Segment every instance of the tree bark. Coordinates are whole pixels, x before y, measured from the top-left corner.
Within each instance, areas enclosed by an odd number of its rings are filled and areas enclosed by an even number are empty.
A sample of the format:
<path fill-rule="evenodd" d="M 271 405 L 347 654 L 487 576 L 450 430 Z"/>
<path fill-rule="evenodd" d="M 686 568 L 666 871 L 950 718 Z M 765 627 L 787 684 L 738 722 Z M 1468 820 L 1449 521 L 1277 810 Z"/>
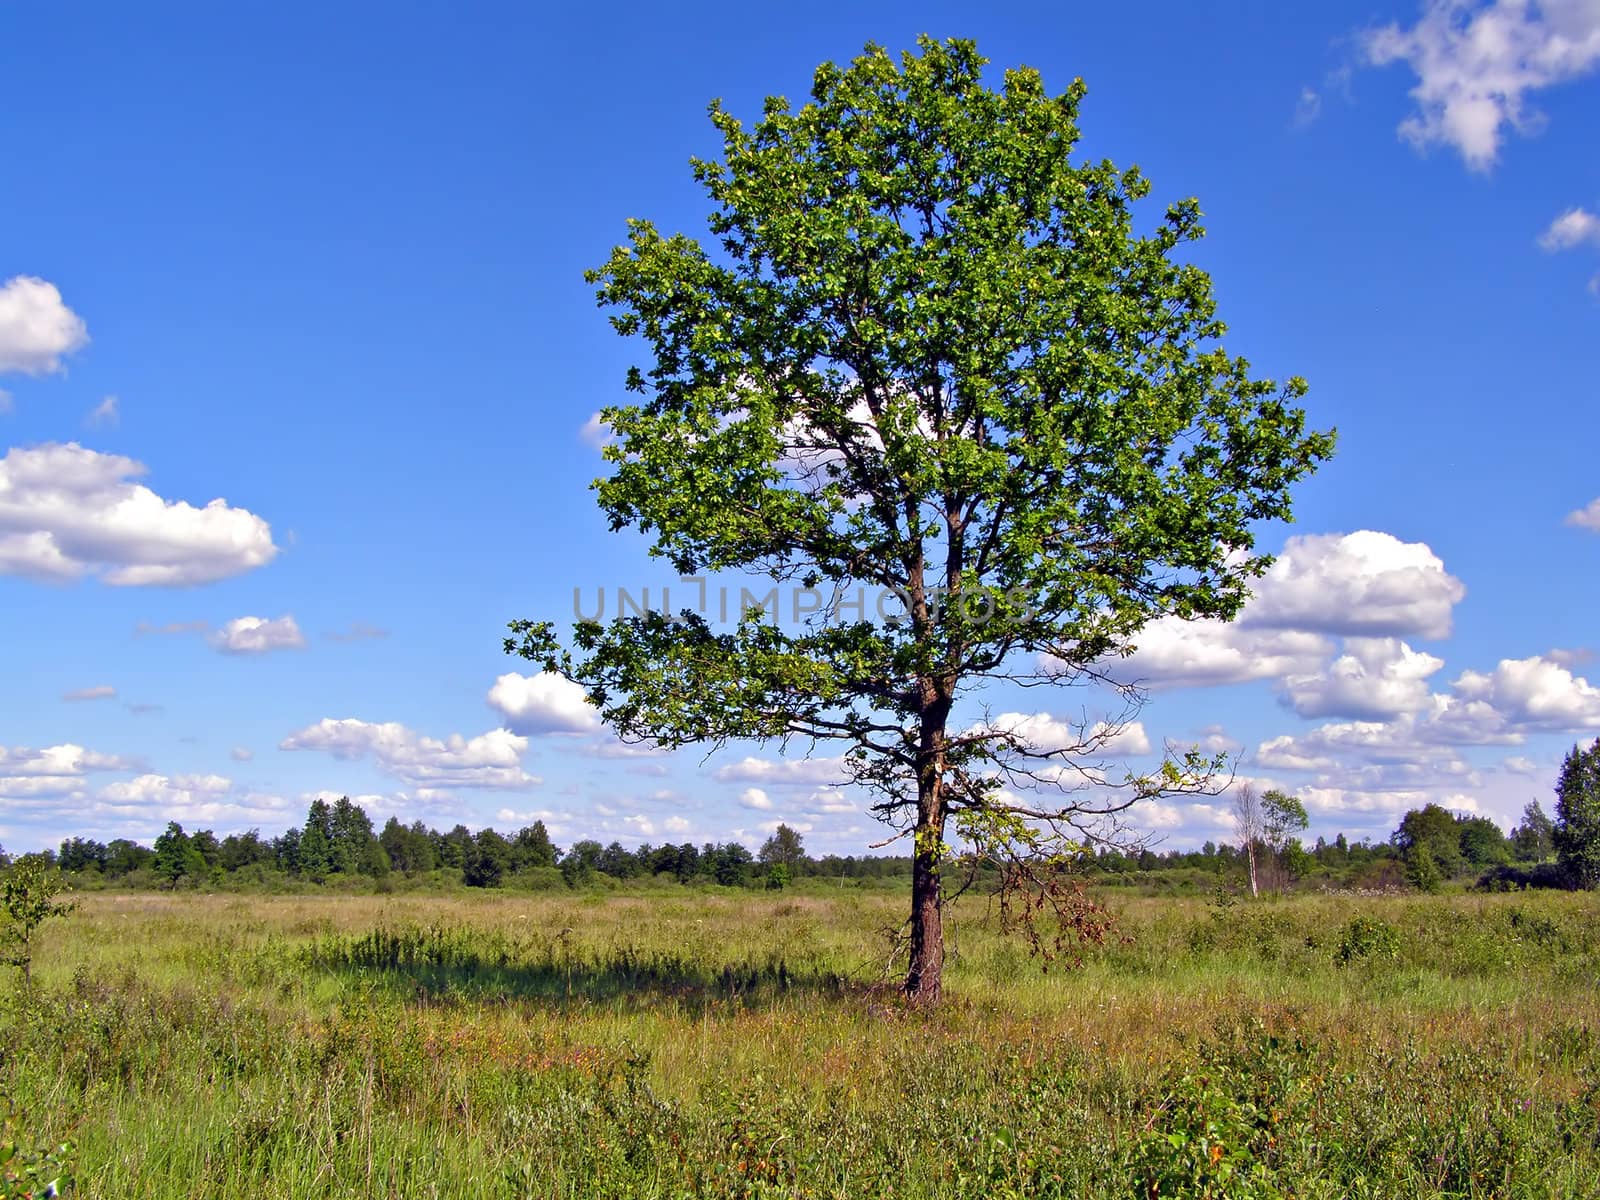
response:
<path fill-rule="evenodd" d="M 918 757 L 918 815 L 914 838 L 909 967 L 904 989 L 909 998 L 919 1004 L 935 1004 L 941 997 L 945 950 L 942 925 L 942 867 L 946 805 L 943 786 L 946 704 L 935 704 L 935 711 L 925 711 Z"/>
<path fill-rule="evenodd" d="M 905 986 L 907 997 L 920 1004 L 936 1004 L 942 995 L 942 974 L 945 952 L 942 924 L 942 898 L 941 865 L 943 842 L 943 812 L 930 814 L 919 798 L 919 818 L 915 839 L 912 879 L 912 906 L 909 968 Z"/>

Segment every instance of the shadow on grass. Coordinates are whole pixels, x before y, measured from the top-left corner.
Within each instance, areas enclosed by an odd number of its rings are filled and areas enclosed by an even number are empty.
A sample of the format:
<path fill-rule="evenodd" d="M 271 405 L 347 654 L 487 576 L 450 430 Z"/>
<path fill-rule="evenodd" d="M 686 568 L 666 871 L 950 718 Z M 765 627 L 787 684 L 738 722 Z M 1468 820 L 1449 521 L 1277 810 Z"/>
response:
<path fill-rule="evenodd" d="M 555 1005 L 582 1004 L 653 1007 L 667 1001 L 689 1008 L 735 1004 L 751 1008 L 796 995 L 832 998 L 867 995 L 879 989 L 813 962 L 793 964 L 781 955 L 737 961 L 705 961 L 681 950 L 630 946 L 583 947 L 561 935 L 547 940 L 519 940 L 488 931 L 433 927 L 401 929 L 376 929 L 360 936 L 322 938 L 300 951 L 305 967 L 387 985 L 411 999 L 426 1002 L 514 1000 Z"/>

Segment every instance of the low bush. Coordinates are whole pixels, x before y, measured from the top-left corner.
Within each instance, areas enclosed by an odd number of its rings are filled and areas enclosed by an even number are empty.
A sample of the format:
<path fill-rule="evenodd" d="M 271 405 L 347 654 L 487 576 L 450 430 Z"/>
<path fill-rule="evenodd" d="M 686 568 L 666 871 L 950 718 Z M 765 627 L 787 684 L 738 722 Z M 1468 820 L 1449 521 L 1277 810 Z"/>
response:
<path fill-rule="evenodd" d="M 1394 959 L 1399 956 L 1400 938 L 1398 931 L 1384 919 L 1363 915 L 1351 919 L 1344 928 L 1335 951 L 1335 959 L 1343 965 L 1359 959 L 1380 958 Z"/>
<path fill-rule="evenodd" d="M 1552 889 L 1571 890 L 1574 885 L 1568 874 L 1559 863 L 1550 862 L 1529 866 L 1499 865 L 1485 872 L 1474 885 L 1476 890 L 1486 892 L 1503 892 L 1533 889 Z"/>

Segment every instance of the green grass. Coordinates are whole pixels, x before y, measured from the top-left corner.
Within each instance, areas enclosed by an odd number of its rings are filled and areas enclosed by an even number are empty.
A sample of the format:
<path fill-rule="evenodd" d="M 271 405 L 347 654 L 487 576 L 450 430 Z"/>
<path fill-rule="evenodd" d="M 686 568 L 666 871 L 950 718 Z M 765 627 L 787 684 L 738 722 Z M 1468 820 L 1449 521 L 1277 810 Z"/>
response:
<path fill-rule="evenodd" d="M 947 1003 L 931 1014 L 904 1008 L 893 993 L 890 938 L 905 903 L 897 893 L 697 894 L 678 891 L 597 896 L 85 896 L 75 915 L 46 927 L 29 996 L 7 982 L 0 1017 L 0 1083 L 14 1105 L 14 1132 L 27 1148 L 69 1139 L 78 1195 L 111 1197 L 1114 1196 L 1121 1197 L 1600 1196 L 1600 901 L 1569 894 L 1361 899 L 1310 897 L 1218 908 L 1198 899 L 1111 898 L 1127 940 L 1091 950 L 1080 968 L 1043 974 L 979 899 L 954 913 Z"/>

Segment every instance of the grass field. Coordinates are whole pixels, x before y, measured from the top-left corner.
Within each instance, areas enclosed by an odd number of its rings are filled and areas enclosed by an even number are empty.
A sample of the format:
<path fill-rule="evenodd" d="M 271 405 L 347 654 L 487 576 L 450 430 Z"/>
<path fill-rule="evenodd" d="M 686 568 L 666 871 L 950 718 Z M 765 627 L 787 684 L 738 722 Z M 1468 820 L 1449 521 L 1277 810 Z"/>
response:
<path fill-rule="evenodd" d="M 1203 900 L 1112 899 L 1124 934 L 1073 969 L 1042 974 L 979 899 L 958 905 L 946 1003 L 932 1014 L 903 1008 L 884 969 L 905 902 L 897 892 L 699 893 L 680 890 L 590 896 L 82 896 L 77 912 L 46 927 L 30 995 L 5 982 L 0 1080 L 13 1105 L 13 1135 L 29 1147 L 68 1140 L 77 1194 L 97 1197 L 1042 1196 L 1600 1196 L 1600 901 L 1585 894 L 1360 899 L 1311 897 L 1218 907 Z"/>

